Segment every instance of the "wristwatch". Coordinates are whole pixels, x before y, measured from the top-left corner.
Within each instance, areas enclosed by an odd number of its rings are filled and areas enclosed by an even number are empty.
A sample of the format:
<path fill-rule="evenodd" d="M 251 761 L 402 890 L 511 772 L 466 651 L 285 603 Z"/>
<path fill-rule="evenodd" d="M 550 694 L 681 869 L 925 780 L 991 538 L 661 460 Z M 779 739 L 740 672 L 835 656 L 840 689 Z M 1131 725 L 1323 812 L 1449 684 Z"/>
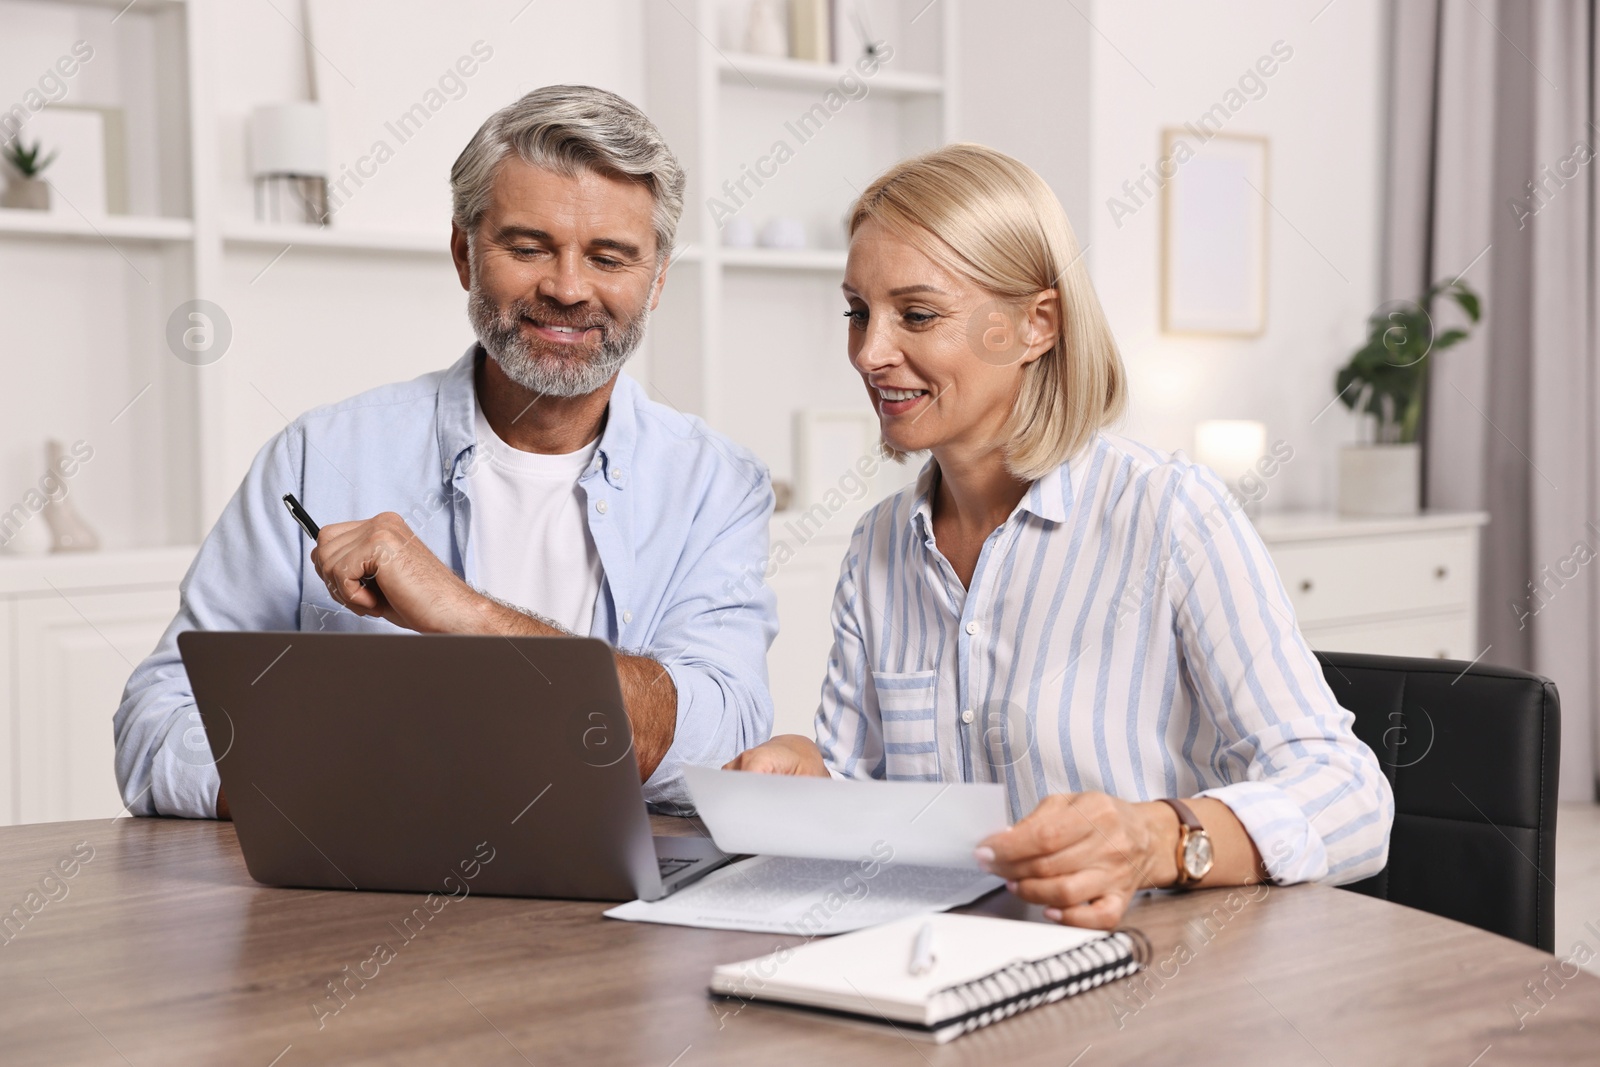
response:
<path fill-rule="evenodd" d="M 1207 832 L 1189 807 L 1181 801 L 1170 798 L 1161 798 L 1163 802 L 1171 806 L 1177 814 L 1180 822 L 1180 831 L 1176 854 L 1177 879 L 1176 886 L 1180 888 L 1190 887 L 1202 879 L 1212 869 L 1214 859 L 1212 843 Z"/>

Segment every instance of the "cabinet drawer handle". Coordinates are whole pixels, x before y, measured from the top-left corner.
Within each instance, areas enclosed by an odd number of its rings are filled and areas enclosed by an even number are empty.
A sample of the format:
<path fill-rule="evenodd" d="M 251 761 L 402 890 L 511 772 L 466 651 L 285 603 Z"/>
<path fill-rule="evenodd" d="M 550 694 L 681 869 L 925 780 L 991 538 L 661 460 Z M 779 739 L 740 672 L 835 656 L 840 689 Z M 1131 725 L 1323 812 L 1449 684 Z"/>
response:
<path fill-rule="evenodd" d="M 1440 565 L 1435 568 L 1434 574 L 1436 579 L 1442 580 L 1448 577 L 1449 569 L 1446 565 Z"/>
<path fill-rule="evenodd" d="M 1302 580 L 1300 583 L 1300 590 L 1304 593 L 1308 593 L 1312 591 L 1314 587 L 1314 582 L 1308 578 Z"/>

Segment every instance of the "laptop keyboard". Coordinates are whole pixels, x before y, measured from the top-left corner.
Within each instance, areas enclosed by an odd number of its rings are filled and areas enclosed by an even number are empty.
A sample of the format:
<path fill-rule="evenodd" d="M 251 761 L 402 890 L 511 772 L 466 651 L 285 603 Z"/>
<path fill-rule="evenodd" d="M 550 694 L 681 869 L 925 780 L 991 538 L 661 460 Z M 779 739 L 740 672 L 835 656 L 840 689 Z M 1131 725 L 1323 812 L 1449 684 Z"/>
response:
<path fill-rule="evenodd" d="M 658 858 L 658 865 L 660 877 L 664 880 L 700 862 L 700 859 L 668 858 Z"/>

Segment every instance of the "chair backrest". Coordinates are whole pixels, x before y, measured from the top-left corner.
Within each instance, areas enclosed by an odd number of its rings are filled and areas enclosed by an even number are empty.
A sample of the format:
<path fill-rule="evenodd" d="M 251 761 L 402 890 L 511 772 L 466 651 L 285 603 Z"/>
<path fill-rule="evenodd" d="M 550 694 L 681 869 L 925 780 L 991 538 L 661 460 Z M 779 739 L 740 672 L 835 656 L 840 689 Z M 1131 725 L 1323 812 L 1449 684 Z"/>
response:
<path fill-rule="evenodd" d="M 1559 739 L 1559 698 L 1550 680 L 1515 669 L 1458 662 L 1345 653 L 1317 653 L 1339 704 L 1355 713 L 1355 733 L 1375 751 L 1394 790 L 1396 811 L 1387 866 L 1374 877 L 1343 887 L 1461 921 L 1552 952 L 1554 941 L 1555 834 Z"/>

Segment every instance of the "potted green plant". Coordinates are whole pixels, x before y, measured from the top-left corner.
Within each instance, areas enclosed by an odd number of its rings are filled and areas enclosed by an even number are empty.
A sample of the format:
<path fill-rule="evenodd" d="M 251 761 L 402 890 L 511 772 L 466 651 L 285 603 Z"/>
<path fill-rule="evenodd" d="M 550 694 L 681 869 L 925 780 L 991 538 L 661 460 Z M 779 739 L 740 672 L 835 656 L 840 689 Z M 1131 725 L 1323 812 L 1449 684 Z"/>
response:
<path fill-rule="evenodd" d="M 1339 512 L 1356 515 L 1412 515 L 1419 509 L 1421 461 L 1418 439 L 1428 382 L 1429 357 L 1468 338 L 1470 329 L 1452 328 L 1436 333 L 1433 311 L 1435 301 L 1442 296 L 1455 302 L 1473 325 L 1481 320 L 1481 298 L 1461 279 L 1437 283 L 1417 300 L 1381 306 L 1369 319 L 1367 339 L 1335 377 L 1336 396 L 1348 409 L 1372 416 L 1373 442 L 1343 447 L 1339 463 Z"/>
<path fill-rule="evenodd" d="M 41 158 L 42 144 L 36 141 L 30 150 L 18 135 L 0 154 L 9 166 L 5 190 L 0 195 L 0 208 L 48 211 L 50 206 L 49 185 L 40 175 L 56 157 L 55 151 Z"/>

